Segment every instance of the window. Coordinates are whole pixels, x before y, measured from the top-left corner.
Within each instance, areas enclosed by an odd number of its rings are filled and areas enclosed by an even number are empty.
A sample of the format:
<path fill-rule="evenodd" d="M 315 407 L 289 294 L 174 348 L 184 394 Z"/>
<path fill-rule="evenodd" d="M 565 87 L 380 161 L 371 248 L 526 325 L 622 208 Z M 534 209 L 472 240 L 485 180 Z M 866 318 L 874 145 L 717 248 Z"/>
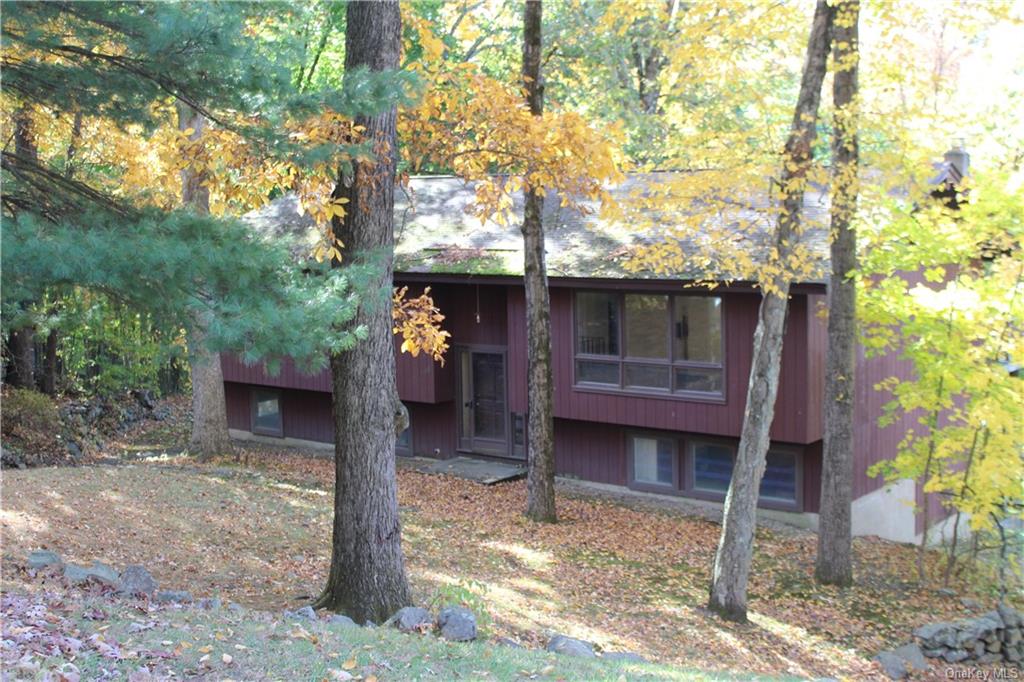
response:
<path fill-rule="evenodd" d="M 733 445 L 691 440 L 690 454 L 692 463 L 692 490 L 702 493 L 707 493 L 723 497 L 728 490 L 734 466 L 736 452 Z M 759 499 L 770 504 L 789 506 L 798 506 L 800 501 L 799 494 L 799 469 L 798 456 L 794 451 L 773 449 L 768 452 L 766 459 L 766 467 L 759 491 Z"/>
<path fill-rule="evenodd" d="M 632 478 L 633 483 L 649 486 L 675 487 L 676 483 L 676 439 L 648 436 L 633 436 L 631 440 L 633 473 Z"/>
<path fill-rule="evenodd" d="M 693 488 L 697 490 L 723 494 L 727 492 L 731 478 L 734 462 L 734 451 L 731 446 L 695 441 L 692 446 L 691 453 L 693 464 Z"/>
<path fill-rule="evenodd" d="M 253 412 L 252 417 L 252 431 L 256 434 L 279 436 L 283 436 L 283 424 L 280 401 L 280 391 L 265 389 L 254 389 L 252 395 Z"/>
<path fill-rule="evenodd" d="M 599 388 L 696 396 L 721 397 L 724 393 L 722 298 L 713 296 L 634 293 L 577 292 L 575 311 L 575 380 L 578 385 Z"/>
<path fill-rule="evenodd" d="M 787 503 L 796 504 L 798 500 L 797 490 L 798 478 L 797 456 L 793 452 L 785 451 L 769 451 L 767 456 L 765 473 L 760 488 L 760 495 L 762 499 Z"/>

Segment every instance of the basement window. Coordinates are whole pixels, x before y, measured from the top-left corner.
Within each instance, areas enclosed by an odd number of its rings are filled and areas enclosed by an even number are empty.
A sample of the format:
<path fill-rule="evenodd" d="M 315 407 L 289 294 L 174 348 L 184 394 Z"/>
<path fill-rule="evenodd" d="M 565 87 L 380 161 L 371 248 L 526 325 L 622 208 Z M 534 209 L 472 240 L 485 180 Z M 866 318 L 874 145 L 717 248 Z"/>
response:
<path fill-rule="evenodd" d="M 281 391 L 259 388 L 252 391 L 252 432 L 256 434 L 283 437 L 283 421 L 281 407 Z"/>

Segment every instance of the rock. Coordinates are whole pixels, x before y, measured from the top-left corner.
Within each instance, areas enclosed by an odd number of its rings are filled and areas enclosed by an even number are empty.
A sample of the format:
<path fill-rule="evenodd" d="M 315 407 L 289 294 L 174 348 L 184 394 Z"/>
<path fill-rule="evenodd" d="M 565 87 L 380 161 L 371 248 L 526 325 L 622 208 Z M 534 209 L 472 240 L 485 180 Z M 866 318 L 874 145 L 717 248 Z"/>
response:
<path fill-rule="evenodd" d="M 129 595 L 151 595 L 157 590 L 157 583 L 151 574 L 142 565 L 132 565 L 125 568 L 118 581 L 118 592 Z"/>
<path fill-rule="evenodd" d="M 222 607 L 222 603 L 221 599 L 217 597 L 211 598 L 203 598 L 199 599 L 196 605 L 201 609 L 206 610 L 220 610 Z"/>
<path fill-rule="evenodd" d="M 976 659 L 985 654 L 986 652 L 986 643 L 982 641 L 978 641 L 974 648 L 972 657 Z"/>
<path fill-rule="evenodd" d="M 913 670 L 918 671 L 928 670 L 929 666 L 920 647 L 917 644 L 909 643 L 894 650 L 891 652 L 906 662 Z"/>
<path fill-rule="evenodd" d="M 38 570 L 52 566 L 60 567 L 63 566 L 63 561 L 57 553 L 47 550 L 34 550 L 27 556 L 27 565 L 29 569 Z"/>
<path fill-rule="evenodd" d="M 291 613 L 292 617 L 310 620 L 318 620 L 318 616 L 312 606 L 307 605 L 307 606 L 302 607 Z"/>
<path fill-rule="evenodd" d="M 92 566 L 86 569 L 87 577 L 100 583 L 117 587 L 119 584 L 119 575 L 117 571 L 105 563 L 94 560 Z"/>
<path fill-rule="evenodd" d="M 344 627 L 359 627 L 350 617 L 340 614 L 333 614 L 328 620 L 328 624 L 340 625 Z"/>
<path fill-rule="evenodd" d="M 590 643 L 563 635 L 557 634 L 551 638 L 546 647 L 547 651 L 569 656 L 585 658 L 595 658 L 596 654 L 593 647 Z"/>
<path fill-rule="evenodd" d="M 934 649 L 928 648 L 923 648 L 922 651 L 923 655 L 928 658 L 942 658 L 946 650 L 945 648 L 938 648 Z"/>
<path fill-rule="evenodd" d="M 441 637 L 450 641 L 472 641 L 476 639 L 477 633 L 477 626 L 474 614 L 468 609 L 461 607 L 446 607 L 439 612 L 437 624 Z"/>
<path fill-rule="evenodd" d="M 65 564 L 63 575 L 71 584 L 75 585 L 87 582 L 88 580 L 88 571 L 83 567 L 73 564 Z"/>
<path fill-rule="evenodd" d="M 874 657 L 874 661 L 878 663 L 887 677 L 894 680 L 904 679 L 907 675 L 906 661 L 891 651 L 883 651 Z"/>
<path fill-rule="evenodd" d="M 80 446 L 74 441 L 69 440 L 66 444 L 66 448 L 68 452 L 70 458 L 74 461 L 79 461 L 82 457 L 82 451 Z"/>
<path fill-rule="evenodd" d="M 524 649 L 525 647 L 516 641 L 510 638 L 506 637 L 499 637 L 494 640 L 494 644 L 501 646 L 518 649 Z"/>
<path fill-rule="evenodd" d="M 148 390 L 132 390 L 132 394 L 141 406 L 148 410 L 152 410 L 156 405 L 156 401 L 152 392 Z"/>
<path fill-rule="evenodd" d="M 168 406 L 164 405 L 159 405 L 153 410 L 151 414 L 151 418 L 157 421 L 163 421 L 170 417 L 171 412 Z"/>
<path fill-rule="evenodd" d="M 1002 649 L 1002 645 L 1000 641 L 995 641 L 995 642 L 987 644 L 985 648 L 986 648 L 987 652 L 994 653 L 1001 653 Z M 984 652 L 981 654 L 984 655 Z"/>
<path fill-rule="evenodd" d="M 633 652 L 624 651 L 620 652 L 604 652 L 601 657 L 604 660 L 637 663 L 647 663 L 646 659 Z"/>
<path fill-rule="evenodd" d="M 161 591 L 157 591 L 154 597 L 155 601 L 165 603 L 192 603 L 193 599 L 191 593 L 187 591 L 169 590 L 165 590 Z"/>
<path fill-rule="evenodd" d="M 244 613 L 246 609 L 241 605 L 234 602 L 230 602 L 227 607 L 227 610 L 231 611 L 235 613 Z"/>
<path fill-rule="evenodd" d="M 981 603 L 977 600 L 970 598 L 962 598 L 961 602 L 964 607 L 972 610 L 976 610 L 982 608 Z"/>
<path fill-rule="evenodd" d="M 426 632 L 433 628 L 434 620 L 429 611 L 423 608 L 410 606 L 402 608 L 398 611 L 389 619 L 389 623 L 393 624 L 396 628 L 403 632 Z"/>
<path fill-rule="evenodd" d="M 920 640 L 922 645 L 927 648 L 936 649 L 944 647 L 953 647 L 957 646 L 957 627 L 951 623 L 942 622 L 924 625 L 914 630 L 913 635 Z"/>
<path fill-rule="evenodd" d="M 956 591 L 948 588 L 941 588 L 936 591 L 939 595 L 947 597 L 956 597 Z"/>
<path fill-rule="evenodd" d="M 1011 645 L 1019 643 L 1022 638 L 1022 634 L 1020 628 L 1008 628 L 1004 633 L 1003 638 L 1006 644 Z"/>
<path fill-rule="evenodd" d="M 1014 628 L 1022 626 L 1022 614 L 1005 603 L 1002 603 L 998 605 L 996 610 L 1000 617 L 1006 628 Z"/>
<path fill-rule="evenodd" d="M 966 659 L 969 657 L 969 653 L 962 649 L 947 649 L 943 655 L 943 659 L 948 663 L 955 663 Z"/>
<path fill-rule="evenodd" d="M 1003 660 L 1003 656 L 1000 654 L 991 653 L 987 653 L 977 659 L 978 663 L 983 664 L 989 664 L 998 662 Z"/>
<path fill-rule="evenodd" d="M 369 620 L 364 623 L 362 627 L 365 629 L 373 630 L 378 628 L 378 625 L 372 621 L 369 621 Z"/>
<path fill-rule="evenodd" d="M 1003 657 L 1008 661 L 1013 662 L 1017 662 L 1021 660 L 1023 656 L 1019 648 L 1007 648 L 1004 652 Z"/>

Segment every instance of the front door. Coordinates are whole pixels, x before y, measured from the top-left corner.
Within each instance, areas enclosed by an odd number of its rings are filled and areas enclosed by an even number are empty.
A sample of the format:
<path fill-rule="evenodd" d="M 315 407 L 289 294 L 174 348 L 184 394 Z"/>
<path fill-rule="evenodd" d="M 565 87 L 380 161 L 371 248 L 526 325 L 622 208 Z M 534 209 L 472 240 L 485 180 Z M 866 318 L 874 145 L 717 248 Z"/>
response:
<path fill-rule="evenodd" d="M 499 456 L 509 456 L 508 433 L 509 429 L 506 388 L 505 356 L 503 352 L 462 349 L 460 353 L 460 449 L 478 453 Z"/>

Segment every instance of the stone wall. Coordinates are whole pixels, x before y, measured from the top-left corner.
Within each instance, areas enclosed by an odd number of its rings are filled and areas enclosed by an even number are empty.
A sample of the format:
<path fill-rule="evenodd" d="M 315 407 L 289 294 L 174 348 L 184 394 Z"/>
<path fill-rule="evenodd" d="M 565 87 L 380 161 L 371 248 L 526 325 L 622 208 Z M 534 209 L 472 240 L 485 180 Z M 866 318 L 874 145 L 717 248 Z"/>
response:
<path fill-rule="evenodd" d="M 996 609 L 978 617 L 952 622 L 942 622 L 921 626 L 913 633 L 925 657 L 940 658 L 949 663 L 972 661 L 980 663 L 991 663 L 1006 662 L 1019 667 L 1024 654 L 1024 636 L 1022 632 L 1022 613 L 1006 605 L 1001 605 Z"/>

